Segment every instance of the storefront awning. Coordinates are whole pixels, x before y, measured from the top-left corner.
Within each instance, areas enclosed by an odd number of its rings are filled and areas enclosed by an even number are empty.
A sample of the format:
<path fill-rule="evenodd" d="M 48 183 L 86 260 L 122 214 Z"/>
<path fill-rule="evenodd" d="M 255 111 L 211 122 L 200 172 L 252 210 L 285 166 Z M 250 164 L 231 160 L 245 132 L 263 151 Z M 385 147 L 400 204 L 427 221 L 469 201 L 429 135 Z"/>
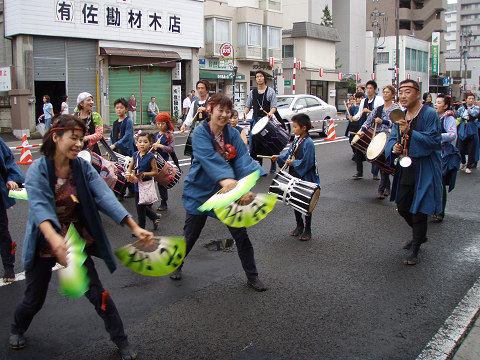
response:
<path fill-rule="evenodd" d="M 214 79 L 227 80 L 231 80 L 233 77 L 233 72 L 229 71 L 216 71 L 204 70 L 200 70 L 199 73 L 199 77 L 202 79 Z M 236 80 L 245 80 L 245 76 L 246 75 L 237 73 Z"/>
<path fill-rule="evenodd" d="M 139 57 L 157 58 L 174 59 L 179 60 L 181 59 L 180 55 L 176 52 L 172 51 L 148 50 L 131 49 L 121 48 L 103 48 L 103 46 L 100 50 L 101 55 L 106 55 L 122 56 Z"/>

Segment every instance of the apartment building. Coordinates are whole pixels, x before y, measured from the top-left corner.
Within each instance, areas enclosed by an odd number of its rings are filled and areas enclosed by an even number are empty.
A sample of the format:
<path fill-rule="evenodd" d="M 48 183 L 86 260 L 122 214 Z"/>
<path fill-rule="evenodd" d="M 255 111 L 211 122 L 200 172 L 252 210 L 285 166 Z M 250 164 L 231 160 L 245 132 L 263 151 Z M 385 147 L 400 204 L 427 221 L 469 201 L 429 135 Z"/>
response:
<path fill-rule="evenodd" d="M 219 1 L 207 0 L 204 4 L 205 42 L 204 46 L 199 52 L 199 78 L 208 80 L 211 85 L 210 91 L 232 96 L 235 92 L 235 109 L 243 111 L 250 88 L 256 86 L 255 77 L 255 70 L 262 70 L 269 74 L 268 85 L 274 86 L 272 79 L 282 70 L 282 2 L 278 0 L 241 0 Z M 233 58 L 226 61 L 220 52 L 221 46 L 226 43 L 233 44 Z M 238 69 L 233 87 L 233 70 L 234 64 Z M 283 82 L 279 82 L 276 89 L 281 91 Z M 270 58 L 274 58 L 274 64 L 269 63 Z"/>

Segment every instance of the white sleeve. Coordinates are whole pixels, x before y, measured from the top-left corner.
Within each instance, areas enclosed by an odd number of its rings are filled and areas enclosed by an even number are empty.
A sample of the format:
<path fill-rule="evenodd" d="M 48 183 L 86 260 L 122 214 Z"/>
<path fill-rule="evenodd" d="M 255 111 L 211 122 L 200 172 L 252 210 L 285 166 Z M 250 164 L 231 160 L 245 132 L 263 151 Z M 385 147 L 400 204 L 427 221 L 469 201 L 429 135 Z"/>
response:
<path fill-rule="evenodd" d="M 190 105 L 188 113 L 184 122 L 185 125 L 189 127 L 190 127 L 193 121 L 193 110 L 194 108 L 193 103 L 194 103 L 193 101 Z"/>
<path fill-rule="evenodd" d="M 353 120 L 356 121 L 358 121 L 360 118 L 362 116 L 365 102 L 365 98 L 363 99 L 362 99 L 360 104 L 358 112 L 353 116 Z"/>
<path fill-rule="evenodd" d="M 379 106 L 384 105 L 384 102 L 383 97 L 380 96 L 376 96 L 374 104 L 374 108 L 378 107 Z"/>

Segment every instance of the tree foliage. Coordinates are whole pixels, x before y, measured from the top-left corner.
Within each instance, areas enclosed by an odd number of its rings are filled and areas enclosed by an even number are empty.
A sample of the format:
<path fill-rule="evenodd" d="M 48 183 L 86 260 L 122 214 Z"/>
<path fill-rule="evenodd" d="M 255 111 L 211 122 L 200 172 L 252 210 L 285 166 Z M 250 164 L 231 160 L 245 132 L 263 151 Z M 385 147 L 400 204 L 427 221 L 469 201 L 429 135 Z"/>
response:
<path fill-rule="evenodd" d="M 329 9 L 328 5 L 325 5 L 325 8 L 323 9 L 323 13 L 321 25 L 324 26 L 329 27 L 333 27 L 333 21 L 332 16 Z"/>

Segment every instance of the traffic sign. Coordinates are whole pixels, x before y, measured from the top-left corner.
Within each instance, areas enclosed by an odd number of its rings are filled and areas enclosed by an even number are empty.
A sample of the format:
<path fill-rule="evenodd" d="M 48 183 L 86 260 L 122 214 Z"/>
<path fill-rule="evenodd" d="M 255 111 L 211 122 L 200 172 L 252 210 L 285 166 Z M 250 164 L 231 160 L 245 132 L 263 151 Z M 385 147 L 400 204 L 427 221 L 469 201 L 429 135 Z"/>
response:
<path fill-rule="evenodd" d="M 230 58 L 232 57 L 233 49 L 232 45 L 229 43 L 225 43 L 221 46 L 220 51 L 221 55 L 225 58 Z"/>

